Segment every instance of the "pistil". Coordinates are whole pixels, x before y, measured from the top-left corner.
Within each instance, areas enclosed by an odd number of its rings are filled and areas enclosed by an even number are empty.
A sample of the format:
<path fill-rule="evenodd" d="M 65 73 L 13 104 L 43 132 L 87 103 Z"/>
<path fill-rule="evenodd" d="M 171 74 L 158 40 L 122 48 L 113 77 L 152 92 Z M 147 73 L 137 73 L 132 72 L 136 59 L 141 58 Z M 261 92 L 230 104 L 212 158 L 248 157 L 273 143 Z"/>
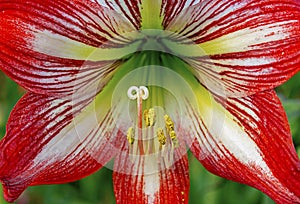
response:
<path fill-rule="evenodd" d="M 142 118 L 143 113 L 142 108 L 143 110 L 142 103 L 143 105 L 143 100 L 146 100 L 149 96 L 149 91 L 147 87 L 143 86 L 138 87 L 134 86 L 133 86 L 129 88 L 127 94 L 130 99 L 135 100 L 136 98 L 137 102 L 137 116 L 138 120 L 137 123 L 138 141 L 138 145 L 140 152 L 141 155 L 144 155 L 145 153 L 143 145 L 143 134 L 142 130 L 143 126 L 143 122 Z M 132 139 L 129 139 L 129 141 L 129 142 L 133 144 Z M 127 140 L 128 138 L 128 132 L 127 134 Z M 132 136 L 130 135 L 129 135 L 129 138 Z"/>
<path fill-rule="evenodd" d="M 143 110 L 143 101 L 149 98 L 149 91 L 147 87 L 143 86 L 137 87 L 133 86 L 128 89 L 127 96 L 132 100 L 136 100 L 137 106 L 137 118 L 134 127 L 130 126 L 127 131 L 127 140 L 130 145 L 132 150 L 131 152 L 135 154 L 136 153 L 143 155 L 158 153 L 158 151 L 164 151 L 167 147 L 172 149 L 178 147 L 178 141 L 177 136 L 175 130 L 175 126 L 173 121 L 169 115 L 165 114 L 165 109 L 163 112 L 159 111 L 159 108 L 151 108 Z M 138 140 L 136 143 L 136 139 Z"/>

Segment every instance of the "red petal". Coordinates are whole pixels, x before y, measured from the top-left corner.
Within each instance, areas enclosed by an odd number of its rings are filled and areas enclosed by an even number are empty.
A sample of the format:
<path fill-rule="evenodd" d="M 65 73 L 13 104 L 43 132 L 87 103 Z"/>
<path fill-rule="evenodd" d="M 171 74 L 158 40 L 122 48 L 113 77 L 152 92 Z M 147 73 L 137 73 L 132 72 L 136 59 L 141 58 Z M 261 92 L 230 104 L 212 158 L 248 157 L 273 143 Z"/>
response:
<path fill-rule="evenodd" d="M 104 60 L 100 62 L 90 62 L 85 60 L 94 50 L 121 33 L 136 30 L 133 26 L 119 14 L 90 1 L 80 0 L 64 1 L 55 2 L 50 0 L 40 1 L 36 0 L 30 1 L 13 0 L 1 2 L 0 25 L 0 31 L 1 35 L 0 42 L 0 68 L 8 75 L 18 83 L 30 91 L 37 93 L 43 93 L 53 95 L 66 95 L 71 94 L 83 86 L 87 87 L 94 83 L 98 83 L 105 84 L 109 75 L 116 67 L 113 65 L 114 61 Z"/>
<path fill-rule="evenodd" d="M 277 1 L 269 0 L 265 1 L 249 0 L 236 0 L 232 1 L 226 0 L 221 0 L 213 1 L 205 0 L 198 4 L 190 7 L 178 14 L 174 20 L 168 24 L 167 30 L 178 33 L 190 39 L 201 48 L 204 52 L 199 52 L 199 56 L 192 56 L 192 59 L 186 59 L 194 68 L 195 74 L 204 85 L 213 92 L 219 95 L 226 95 L 230 97 L 251 95 L 257 92 L 275 87 L 283 83 L 300 70 L 300 53 L 299 49 L 300 43 L 300 4 L 298 0 L 287 0 Z"/>
<path fill-rule="evenodd" d="M 80 123 L 74 124 L 74 116 L 80 116 L 83 112 L 79 114 L 85 103 L 73 104 L 69 101 L 28 93 L 20 100 L 12 112 L 7 125 L 7 131 L 6 135 L 0 144 L 0 180 L 3 182 L 5 199 L 10 202 L 14 201 L 24 190 L 27 186 L 31 185 L 57 183 L 62 183 L 77 180 L 92 173 L 100 168 L 108 161 L 112 158 L 113 152 L 110 145 L 114 137 L 104 137 L 106 138 L 97 137 L 99 127 L 83 125 L 86 127 L 85 132 L 77 132 L 82 128 Z M 105 122 L 100 124 L 106 124 Z"/>
<path fill-rule="evenodd" d="M 162 13 L 164 16 L 164 18 L 163 23 L 164 27 L 168 27 L 169 24 L 177 18 L 180 13 L 184 12 L 185 9 L 195 5 L 199 6 L 198 3 L 202 1 L 203 0 L 183 0 L 179 1 L 169 0 L 162 0 Z"/>
<path fill-rule="evenodd" d="M 141 12 L 140 14 L 141 6 L 141 1 L 137 0 L 125 0 L 119 1 L 121 0 L 110 1 L 102 0 L 98 0 L 99 4 L 103 6 L 107 7 L 119 13 L 123 16 L 130 22 L 131 22 L 134 27 L 138 30 L 140 28 L 141 20 Z"/>
<path fill-rule="evenodd" d="M 175 149 L 174 153 L 159 156 L 155 155 L 130 155 L 127 148 L 117 157 L 115 161 L 113 178 L 114 180 L 114 187 L 116 199 L 116 203 L 121 204 L 133 204 L 131 203 L 140 204 L 157 204 L 161 203 L 170 204 L 176 203 L 177 204 L 188 204 L 189 183 L 188 164 L 187 156 L 183 150 Z M 174 162 L 170 166 L 168 159 L 172 158 Z"/>
<path fill-rule="evenodd" d="M 216 108 L 214 113 L 217 118 L 213 119 L 214 123 L 211 128 L 207 125 L 207 121 L 197 119 L 192 132 L 197 131 L 197 136 L 191 148 L 192 152 L 209 171 L 220 176 L 255 187 L 262 191 L 271 197 L 275 202 L 284 204 L 289 203 L 300 203 L 300 163 L 293 145 L 288 123 L 285 113 L 277 96 L 274 91 L 267 91 L 249 97 L 229 99 L 225 101 L 218 100 L 226 108 L 231 115 L 225 112 L 223 117 L 217 116 L 218 108 Z M 232 119 L 232 124 L 227 121 Z M 232 126 L 233 123 L 239 126 Z"/>

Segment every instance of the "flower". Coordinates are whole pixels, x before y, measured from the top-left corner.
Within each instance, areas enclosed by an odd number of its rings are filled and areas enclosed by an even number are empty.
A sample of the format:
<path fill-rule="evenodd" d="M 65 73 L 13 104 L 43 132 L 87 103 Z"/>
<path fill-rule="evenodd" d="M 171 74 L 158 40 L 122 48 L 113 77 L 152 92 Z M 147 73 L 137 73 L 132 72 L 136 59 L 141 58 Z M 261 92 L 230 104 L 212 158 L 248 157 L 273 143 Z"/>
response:
<path fill-rule="evenodd" d="M 114 158 L 114 189 L 117 203 L 187 203 L 189 187 L 187 148 L 211 172 L 225 178 L 252 186 L 266 193 L 277 203 L 300 203 L 300 162 L 294 149 L 286 116 L 281 104 L 273 88 L 285 82 L 300 70 L 300 4 L 298 0 L 267 1 L 247 0 L 185 0 L 181 1 L 167 0 L 115 0 L 111 1 L 93 0 L 28 1 L 14 0 L 0 0 L 0 27 L 0 69 L 28 91 L 16 105 L 9 118 L 6 134 L 0 144 L 0 179 L 3 183 L 5 199 L 12 203 L 28 186 L 35 185 L 70 182 L 86 176 L 98 170 Z"/>

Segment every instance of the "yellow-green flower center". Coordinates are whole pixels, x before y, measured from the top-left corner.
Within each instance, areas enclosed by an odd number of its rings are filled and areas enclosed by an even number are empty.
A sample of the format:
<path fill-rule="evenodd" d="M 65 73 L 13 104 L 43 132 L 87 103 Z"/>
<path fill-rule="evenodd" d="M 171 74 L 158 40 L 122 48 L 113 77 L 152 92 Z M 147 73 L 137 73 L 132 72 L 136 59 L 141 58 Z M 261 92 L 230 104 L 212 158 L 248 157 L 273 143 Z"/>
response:
<path fill-rule="evenodd" d="M 162 0 L 142 0 L 142 2 L 141 7 L 142 5 L 141 13 L 141 17 L 142 29 L 162 29 L 162 22 L 163 18 L 161 15 Z"/>
<path fill-rule="evenodd" d="M 179 138 L 181 114 L 186 112 L 187 101 L 190 106 L 198 107 L 193 89 L 194 85 L 198 84 L 197 80 L 190 71 L 189 66 L 181 59 L 170 54 L 156 51 L 143 51 L 130 55 L 123 59 L 124 63 L 118 69 L 111 80 L 100 94 L 102 97 L 97 97 L 96 108 L 98 103 L 103 108 L 103 97 L 111 99 L 109 104 L 104 104 L 114 110 L 113 121 L 127 139 L 131 154 L 136 155 L 151 155 L 160 154 L 164 151 L 174 151 L 179 145 Z"/>

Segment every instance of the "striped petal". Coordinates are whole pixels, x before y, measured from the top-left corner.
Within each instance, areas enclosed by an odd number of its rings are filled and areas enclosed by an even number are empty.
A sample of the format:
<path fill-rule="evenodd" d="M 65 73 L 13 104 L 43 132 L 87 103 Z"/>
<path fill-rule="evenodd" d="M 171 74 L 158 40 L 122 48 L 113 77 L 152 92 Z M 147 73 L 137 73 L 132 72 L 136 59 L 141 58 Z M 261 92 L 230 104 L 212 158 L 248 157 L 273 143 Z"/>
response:
<path fill-rule="evenodd" d="M 206 168 L 213 173 L 225 178 L 252 186 L 262 191 L 268 195 L 277 203 L 300 203 L 300 193 L 299 189 L 300 181 L 300 162 L 293 145 L 287 119 L 279 99 L 276 95 L 275 91 L 266 91 L 255 95 L 243 98 L 230 98 L 226 100 L 217 99 L 218 102 L 212 97 L 208 100 L 205 108 L 199 107 L 199 112 L 195 109 L 188 112 L 187 117 L 191 118 L 190 125 L 186 127 L 189 135 L 194 136 L 189 138 L 195 141 L 191 147 L 191 151 Z"/>
<path fill-rule="evenodd" d="M 0 31 L 1 35 L 0 42 L 0 66 L 3 71 L 18 83 L 27 89 L 33 92 L 54 95 L 70 95 L 82 87 L 86 88 L 93 85 L 105 84 L 112 73 L 116 68 L 115 64 L 121 55 L 113 56 L 112 53 L 118 53 L 115 50 L 111 51 L 108 47 L 120 47 L 128 42 L 124 39 L 116 38 L 123 33 L 130 32 L 135 30 L 134 26 L 126 19 L 116 12 L 91 1 L 87 0 L 78 0 L 66 1 L 64 0 L 57 2 L 46 0 L 42 2 L 37 0 L 27 1 L 14 0 L 0 2 Z M 97 59 L 88 59 L 92 55 L 98 55 Z"/>
<path fill-rule="evenodd" d="M 189 183 L 188 162 L 185 150 L 181 150 L 178 148 L 173 151 L 161 153 L 161 155 L 132 155 L 129 145 L 124 145 L 122 153 L 117 157 L 115 161 L 113 178 L 114 180 L 114 188 L 117 204 L 129 204 L 133 203 L 138 204 L 149 204 L 147 203 L 156 204 L 162 203 L 169 204 L 175 203 L 184 204 L 188 203 Z"/>
<path fill-rule="evenodd" d="M 111 122 L 111 112 L 101 106 L 102 112 L 98 111 L 99 115 L 94 113 L 93 104 L 86 107 L 86 102 L 73 103 L 67 100 L 53 98 L 31 93 L 28 93 L 20 100 L 12 112 L 8 122 L 6 135 L 0 144 L 0 179 L 3 184 L 5 199 L 10 202 L 14 201 L 29 185 L 63 183 L 77 180 L 90 174 L 102 167 L 107 162 L 116 154 L 114 141 L 118 131 Z M 94 117 L 97 115 L 98 119 Z"/>
<path fill-rule="evenodd" d="M 96 0 L 100 5 L 108 8 L 112 10 L 117 12 L 125 17 L 137 30 L 140 28 L 141 24 L 141 7 L 142 2 L 137 0 L 121 0 L 123 1 L 117 0 L 112 1 L 104 0 Z"/>
<path fill-rule="evenodd" d="M 192 98 L 192 90 L 187 81 L 190 77 L 194 79 L 191 73 L 182 76 L 174 70 L 183 69 L 185 64 L 180 60 L 170 55 L 157 52 L 147 52 L 145 53 L 137 53 L 120 69 L 127 74 L 123 74 L 118 84 L 114 90 L 116 99 L 112 101 L 125 101 L 124 106 L 117 108 L 121 110 L 117 119 L 124 128 L 120 127 L 125 134 L 122 140 L 123 144 L 120 153 L 116 157 L 114 167 L 114 187 L 117 203 L 187 203 L 189 184 L 188 169 L 185 144 L 183 138 L 186 135 L 178 135 L 181 127 L 180 115 L 184 108 L 181 102 L 184 98 Z M 158 61 L 165 66 L 153 65 Z M 180 85 L 181 89 L 175 89 L 175 87 Z M 175 69 L 173 70 L 166 67 L 171 67 Z M 136 70 L 133 66 L 137 66 Z M 142 95 L 135 95 L 138 93 Z"/>
<path fill-rule="evenodd" d="M 300 52 L 298 48 L 300 45 L 300 5 L 299 1 L 295 0 L 271 1 L 241 0 L 219 0 L 213 1 L 205 0 L 182 11 L 168 23 L 167 30 L 177 33 L 193 41 L 196 47 L 201 48 L 202 52 L 192 54 L 185 56 L 187 62 L 193 66 L 195 74 L 202 83 L 210 90 L 219 95 L 224 95 L 232 97 L 249 95 L 278 86 L 287 80 L 300 69 Z"/>
<path fill-rule="evenodd" d="M 162 0 L 161 14 L 163 15 L 163 27 L 166 28 L 168 27 L 170 23 L 174 21 L 177 17 L 179 15 L 186 9 L 197 4 L 203 0 L 183 0 L 179 1 L 169 0 Z"/>

